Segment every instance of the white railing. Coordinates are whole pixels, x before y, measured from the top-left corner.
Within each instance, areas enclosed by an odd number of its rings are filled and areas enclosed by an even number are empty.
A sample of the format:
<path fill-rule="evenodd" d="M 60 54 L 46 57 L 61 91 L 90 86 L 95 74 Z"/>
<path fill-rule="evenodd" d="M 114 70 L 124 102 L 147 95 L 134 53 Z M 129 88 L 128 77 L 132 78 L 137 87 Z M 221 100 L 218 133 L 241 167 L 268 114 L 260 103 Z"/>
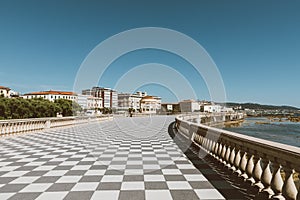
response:
<path fill-rule="evenodd" d="M 24 119 L 2 120 L 0 122 L 0 136 L 3 135 L 28 132 L 37 131 L 38 131 L 46 129 L 60 127 L 80 124 L 93 122 L 106 119 L 111 119 L 112 117 L 113 116 L 101 115 L 103 116 L 92 117 L 88 116 L 80 117 L 66 117 L 48 118 L 44 118 Z"/>
<path fill-rule="evenodd" d="M 249 184 L 251 189 L 257 191 L 255 199 L 275 199 L 300 200 L 299 184 L 300 160 L 300 148 L 292 146 L 252 137 L 208 126 L 191 122 L 184 119 L 182 115 L 181 116 L 176 117 L 176 127 L 179 133 L 196 145 L 204 152 L 217 160 L 242 180 Z"/>

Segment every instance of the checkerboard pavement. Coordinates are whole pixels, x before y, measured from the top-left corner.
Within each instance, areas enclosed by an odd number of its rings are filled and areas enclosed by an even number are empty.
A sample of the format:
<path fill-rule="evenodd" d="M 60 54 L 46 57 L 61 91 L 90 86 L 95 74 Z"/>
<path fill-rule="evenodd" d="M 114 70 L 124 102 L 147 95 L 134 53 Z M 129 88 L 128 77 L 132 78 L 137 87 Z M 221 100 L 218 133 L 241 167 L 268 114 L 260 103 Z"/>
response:
<path fill-rule="evenodd" d="M 18 200 L 43 199 L 72 199 L 76 200 L 95 199 L 118 199 L 123 200 L 150 199 L 225 199 L 193 165 L 174 142 L 167 132 L 169 124 L 173 121 L 173 117 L 154 116 L 156 117 L 126 118 L 116 118 L 112 121 L 106 121 L 90 124 L 26 134 L 6 136 L 0 138 L 0 199 Z"/>

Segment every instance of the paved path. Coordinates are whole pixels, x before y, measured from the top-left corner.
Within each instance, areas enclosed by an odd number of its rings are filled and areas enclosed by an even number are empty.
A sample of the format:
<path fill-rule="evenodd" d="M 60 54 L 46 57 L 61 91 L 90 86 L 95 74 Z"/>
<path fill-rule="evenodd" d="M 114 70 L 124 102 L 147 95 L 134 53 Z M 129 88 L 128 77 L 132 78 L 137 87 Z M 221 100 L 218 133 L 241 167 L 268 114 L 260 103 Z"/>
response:
<path fill-rule="evenodd" d="M 74 127 L 52 130 L 40 133 L 30 133 L 19 135 L 7 136 L 0 138 L 0 200 L 11 199 L 23 200 L 38 199 L 72 199 L 76 200 L 95 199 L 119 199 L 123 200 L 144 199 L 164 200 L 173 199 L 224 199 L 221 195 L 193 165 L 173 141 L 167 132 L 170 122 L 174 120 L 174 117 L 155 116 L 157 117 L 129 118 L 119 118 L 109 121 Z"/>

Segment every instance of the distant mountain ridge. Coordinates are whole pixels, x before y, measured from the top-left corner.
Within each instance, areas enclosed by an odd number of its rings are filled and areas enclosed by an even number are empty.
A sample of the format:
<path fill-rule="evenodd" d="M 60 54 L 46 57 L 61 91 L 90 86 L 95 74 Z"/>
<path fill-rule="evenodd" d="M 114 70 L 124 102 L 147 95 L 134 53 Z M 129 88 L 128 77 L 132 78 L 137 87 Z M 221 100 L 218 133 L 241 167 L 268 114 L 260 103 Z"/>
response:
<path fill-rule="evenodd" d="M 284 105 L 280 106 L 270 105 L 266 105 L 255 103 L 240 103 L 228 102 L 226 103 L 218 103 L 221 105 L 226 105 L 228 107 L 236 107 L 241 106 L 244 110 L 246 107 L 246 109 L 263 110 L 298 110 L 296 111 L 300 110 L 300 108 L 295 107 L 291 106 Z"/>

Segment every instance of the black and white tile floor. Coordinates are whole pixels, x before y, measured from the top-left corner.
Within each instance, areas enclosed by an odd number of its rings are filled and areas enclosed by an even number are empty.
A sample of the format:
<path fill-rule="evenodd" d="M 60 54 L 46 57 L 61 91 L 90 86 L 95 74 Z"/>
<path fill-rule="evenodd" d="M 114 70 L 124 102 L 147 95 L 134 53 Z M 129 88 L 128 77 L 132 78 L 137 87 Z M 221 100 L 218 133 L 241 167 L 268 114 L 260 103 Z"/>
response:
<path fill-rule="evenodd" d="M 45 131 L 45 132 L 6 136 L 0 138 L 0 199 L 21 200 L 40 199 L 72 199 L 76 200 L 95 199 L 107 200 L 112 199 L 128 200 L 135 199 L 162 199 L 166 200 L 171 199 L 225 199 L 194 166 L 174 142 L 167 132 L 170 122 L 174 120 L 174 117 L 155 116 L 157 117 L 127 118 L 117 118 L 112 121 L 105 121 L 98 123 Z"/>

